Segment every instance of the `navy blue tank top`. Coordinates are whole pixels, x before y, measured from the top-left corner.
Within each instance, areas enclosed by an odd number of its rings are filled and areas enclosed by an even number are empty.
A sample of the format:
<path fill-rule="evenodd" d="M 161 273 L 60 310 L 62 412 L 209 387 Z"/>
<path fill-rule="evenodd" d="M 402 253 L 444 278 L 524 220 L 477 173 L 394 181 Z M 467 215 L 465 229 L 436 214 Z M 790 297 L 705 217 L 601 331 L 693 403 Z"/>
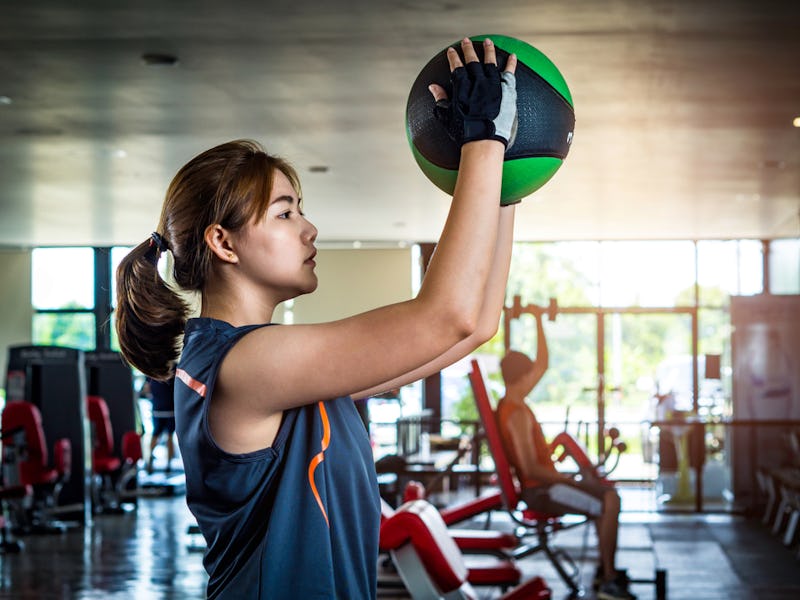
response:
<path fill-rule="evenodd" d="M 368 599 L 376 597 L 380 502 L 372 454 L 365 428 L 350 397 L 324 401 L 285 411 L 273 445 L 247 454 L 229 454 L 218 447 L 211 436 L 207 416 L 217 374 L 224 356 L 243 335 L 262 325 L 238 327 L 214 319 L 200 318 L 187 322 L 182 356 L 176 372 L 175 399 L 177 433 L 186 475 L 187 503 L 208 543 L 203 563 L 209 575 L 208 597 L 214 599 Z"/>

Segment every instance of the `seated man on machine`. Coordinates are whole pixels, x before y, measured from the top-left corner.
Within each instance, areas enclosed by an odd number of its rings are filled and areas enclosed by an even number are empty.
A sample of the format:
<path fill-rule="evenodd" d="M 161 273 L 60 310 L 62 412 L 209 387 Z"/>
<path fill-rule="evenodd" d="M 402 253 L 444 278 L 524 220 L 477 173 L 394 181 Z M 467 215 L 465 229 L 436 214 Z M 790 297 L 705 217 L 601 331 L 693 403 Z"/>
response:
<path fill-rule="evenodd" d="M 508 456 L 521 487 L 521 497 L 529 509 L 550 514 L 583 514 L 596 519 L 600 563 L 596 578 L 598 586 L 597 598 L 604 600 L 636 600 L 627 588 L 628 584 L 624 571 L 617 571 L 615 565 L 620 499 L 615 489 L 609 483 L 586 477 L 578 481 L 568 474 L 559 472 L 555 466 L 541 427 L 525 399 L 541 379 L 548 367 L 548 352 L 540 312 L 535 313 L 537 324 L 537 356 L 535 362 L 521 352 L 509 351 L 500 363 L 505 385 L 505 396 L 501 399 L 496 411 L 499 430 L 504 442 Z"/>

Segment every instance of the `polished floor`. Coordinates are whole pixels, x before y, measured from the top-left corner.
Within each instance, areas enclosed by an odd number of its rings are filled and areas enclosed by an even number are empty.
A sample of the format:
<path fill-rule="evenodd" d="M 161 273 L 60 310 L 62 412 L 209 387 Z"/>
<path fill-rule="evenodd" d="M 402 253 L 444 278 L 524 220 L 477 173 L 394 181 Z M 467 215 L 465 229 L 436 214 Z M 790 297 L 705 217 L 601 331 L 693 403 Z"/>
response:
<path fill-rule="evenodd" d="M 198 540 L 186 531 L 193 522 L 181 494 L 170 497 L 141 497 L 136 510 L 120 515 L 96 516 L 93 525 L 58 534 L 24 536 L 24 549 L 18 554 L 0 555 L 0 599 L 31 600 L 69 599 L 117 600 L 204 599 L 206 578 L 202 565 L 202 554 L 196 547 Z M 626 505 L 638 506 L 634 492 L 624 492 L 619 561 L 637 579 L 652 578 L 655 568 L 666 569 L 669 600 L 796 600 L 800 598 L 800 560 L 796 559 L 797 546 L 787 548 L 755 518 L 725 515 L 666 514 L 626 510 Z M 557 534 L 557 546 L 567 549 L 582 567 L 582 579 L 588 583 L 594 567 L 594 536 L 590 528 L 581 527 Z M 542 575 L 553 590 L 553 599 L 568 598 L 567 590 L 545 559 L 538 554 L 518 562 L 526 577 Z M 655 586 L 635 583 L 631 590 L 641 599 L 655 599 Z M 404 598 L 402 590 L 380 589 L 380 598 Z M 497 598 L 501 593 L 496 589 L 479 590 L 482 599 Z M 499 513 L 492 522 L 497 527 L 508 526 Z"/>

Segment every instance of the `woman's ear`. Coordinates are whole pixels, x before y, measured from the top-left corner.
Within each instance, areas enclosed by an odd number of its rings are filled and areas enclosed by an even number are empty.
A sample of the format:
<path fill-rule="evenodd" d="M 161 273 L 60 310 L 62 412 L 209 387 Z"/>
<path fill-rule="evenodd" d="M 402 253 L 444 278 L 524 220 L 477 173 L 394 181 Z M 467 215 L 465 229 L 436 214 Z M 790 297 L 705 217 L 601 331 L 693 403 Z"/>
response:
<path fill-rule="evenodd" d="M 238 257 L 231 246 L 230 239 L 230 233 L 223 227 L 219 224 L 212 224 L 205 229 L 204 236 L 204 241 L 215 255 L 224 262 L 234 264 L 238 262 Z"/>

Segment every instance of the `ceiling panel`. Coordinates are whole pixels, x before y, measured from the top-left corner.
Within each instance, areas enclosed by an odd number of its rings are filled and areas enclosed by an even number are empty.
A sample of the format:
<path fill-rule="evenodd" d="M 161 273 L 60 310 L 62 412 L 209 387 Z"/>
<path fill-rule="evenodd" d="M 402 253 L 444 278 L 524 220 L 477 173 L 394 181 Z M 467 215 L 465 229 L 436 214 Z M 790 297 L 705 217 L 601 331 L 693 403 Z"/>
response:
<path fill-rule="evenodd" d="M 219 142 L 241 137 L 253 138 L 292 161 L 301 173 L 307 212 L 320 230 L 320 241 L 410 242 L 436 240 L 446 214 L 449 199 L 426 180 L 411 157 L 403 127 L 407 93 L 419 70 L 435 53 L 464 34 L 497 33 L 518 37 L 543 50 L 558 66 L 569 84 L 576 105 L 576 131 L 569 157 L 551 182 L 523 202 L 518 211 L 517 238 L 530 240 L 791 237 L 800 235 L 800 130 L 791 124 L 800 114 L 800 1 L 608 1 L 562 0 L 481 2 L 328 0 L 277 2 L 258 0 L 112 3 L 10 0 L 0 10 L 0 246 L 129 244 L 144 239 L 156 224 L 164 191 L 174 172 L 193 155 Z M 179 59 L 174 66 L 147 66 L 141 56 L 147 53 L 170 53 Z"/>

